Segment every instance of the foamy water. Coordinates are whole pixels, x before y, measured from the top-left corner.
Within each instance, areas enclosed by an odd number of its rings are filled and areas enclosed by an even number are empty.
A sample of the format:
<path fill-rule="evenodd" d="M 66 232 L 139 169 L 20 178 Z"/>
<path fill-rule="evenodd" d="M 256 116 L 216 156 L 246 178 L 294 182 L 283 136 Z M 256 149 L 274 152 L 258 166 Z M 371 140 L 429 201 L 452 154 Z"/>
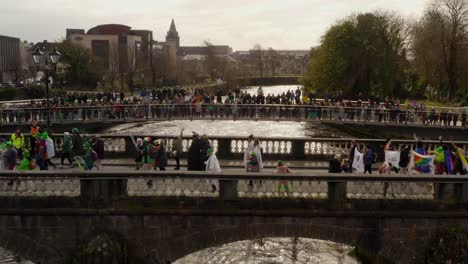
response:
<path fill-rule="evenodd" d="M 352 247 L 345 245 L 326 241 L 303 238 L 265 238 L 262 239 L 243 241 L 227 244 L 217 247 L 210 248 L 194 253 L 176 261 L 175 264 L 258 264 L 262 263 L 269 264 L 273 263 L 290 264 L 302 263 L 313 264 L 358 264 L 361 263 L 347 254 L 352 250 Z"/>

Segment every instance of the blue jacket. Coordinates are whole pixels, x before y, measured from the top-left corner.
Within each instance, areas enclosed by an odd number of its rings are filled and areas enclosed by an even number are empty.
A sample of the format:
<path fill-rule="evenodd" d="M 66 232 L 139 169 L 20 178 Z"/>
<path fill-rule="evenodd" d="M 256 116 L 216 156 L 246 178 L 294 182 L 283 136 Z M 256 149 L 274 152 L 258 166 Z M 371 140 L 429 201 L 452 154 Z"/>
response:
<path fill-rule="evenodd" d="M 372 165 L 374 162 L 374 157 L 372 149 L 367 149 L 367 150 L 364 156 L 364 165 Z"/>

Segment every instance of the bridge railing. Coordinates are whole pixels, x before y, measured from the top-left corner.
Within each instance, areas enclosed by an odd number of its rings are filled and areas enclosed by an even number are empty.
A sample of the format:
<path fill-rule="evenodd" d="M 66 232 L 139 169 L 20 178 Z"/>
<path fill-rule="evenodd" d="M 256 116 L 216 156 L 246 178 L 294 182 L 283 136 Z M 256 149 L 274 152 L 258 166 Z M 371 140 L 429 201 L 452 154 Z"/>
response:
<path fill-rule="evenodd" d="M 75 197 L 79 196 L 84 199 L 109 199 L 113 197 L 131 196 L 154 197 L 203 197 L 223 199 L 268 199 L 281 198 L 344 201 L 349 200 L 448 200 L 454 203 L 468 203 L 468 178 L 461 176 L 383 175 L 325 174 L 299 174 L 280 175 L 273 173 L 235 173 L 225 172 L 217 174 L 208 174 L 204 172 L 162 172 L 157 174 L 148 172 L 133 173 L 79 172 L 28 172 L 0 172 L 0 197 Z"/>
<path fill-rule="evenodd" d="M 248 104 L 137 104 L 133 105 L 119 105 L 58 107 L 53 107 L 48 112 L 43 108 L 16 108 L 0 110 L 0 123 L 4 125 L 13 125 L 35 120 L 46 122 L 47 112 L 51 121 L 55 124 L 93 122 L 125 122 L 151 120 L 172 120 L 176 119 L 191 120 L 197 119 L 204 120 L 272 120 L 338 122 L 366 122 L 380 124 L 420 125 L 466 127 L 466 117 L 466 110 L 462 108 L 448 108 L 433 112 L 429 110 L 372 108 L 367 106 L 359 107 L 344 107 L 312 105 L 270 105 Z"/>
<path fill-rule="evenodd" d="M 300 160 L 308 160 L 327 159 L 336 154 L 347 155 L 352 147 L 352 138 L 294 138 L 278 137 L 274 138 L 266 137 L 258 137 L 263 154 L 264 160 L 271 160 L 280 159 L 289 160 L 293 159 Z M 150 137 L 154 140 L 158 139 L 166 142 L 166 149 L 168 153 L 172 152 L 172 144 L 175 139 L 175 136 L 144 134 L 84 134 L 83 137 L 89 138 L 96 137 L 104 141 L 105 157 L 119 157 L 134 158 L 137 150 L 134 144 L 138 138 Z M 242 159 L 244 152 L 249 145 L 247 137 L 237 137 L 215 136 L 209 138 L 211 145 L 217 153 L 217 157 L 225 159 Z M 385 140 L 381 139 L 357 139 L 359 149 L 362 151 L 366 145 L 370 145 L 377 154 L 379 160 L 382 161 L 384 158 L 383 148 L 385 144 Z M 64 134 L 49 134 L 54 141 L 57 154 L 61 152 L 61 147 L 64 141 Z M 407 140 L 393 139 L 392 143 L 398 151 L 406 146 L 410 146 L 416 143 L 414 140 Z M 439 141 L 431 140 L 421 141 L 425 149 L 429 152 L 434 150 L 441 145 Z M 192 138 L 185 135 L 182 139 L 182 157 L 186 156 L 192 142 Z M 468 153 L 468 141 L 456 141 L 454 143 Z M 0 133 L 0 138 L 10 138 L 12 134 L 4 133 Z M 26 134 L 26 143 L 29 144 L 29 135 Z"/>

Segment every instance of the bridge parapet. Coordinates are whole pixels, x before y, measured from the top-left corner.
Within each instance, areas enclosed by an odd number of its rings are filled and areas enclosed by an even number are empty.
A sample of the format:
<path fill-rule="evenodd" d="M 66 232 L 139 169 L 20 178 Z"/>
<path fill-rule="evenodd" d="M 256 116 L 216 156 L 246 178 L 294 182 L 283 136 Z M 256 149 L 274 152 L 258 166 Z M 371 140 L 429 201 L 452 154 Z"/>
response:
<path fill-rule="evenodd" d="M 391 175 L 387 176 L 375 175 L 333 174 L 305 174 L 277 175 L 270 173 L 235 173 L 207 174 L 203 172 L 142 172 L 138 173 L 78 172 L 62 172 L 58 173 L 42 172 L 33 173 L 13 172 L 0 172 L 0 197 L 10 196 L 17 197 L 75 197 L 79 196 L 84 199 L 123 197 L 182 197 L 215 198 L 224 200 L 241 199 L 274 199 L 278 198 L 289 199 L 303 199 L 341 201 L 350 200 L 450 200 L 456 203 L 468 203 L 468 178 L 460 176 L 437 176 Z M 212 191 L 212 185 L 217 186 L 216 191 Z"/>
<path fill-rule="evenodd" d="M 254 120 L 312 122 L 333 123 L 348 122 L 357 124 L 362 123 L 373 125 L 423 126 L 465 129 L 468 125 L 467 120 L 467 108 L 446 107 L 437 109 L 437 111 L 408 109 L 404 107 L 389 109 L 369 106 L 365 104 L 359 107 L 324 106 L 319 104 L 315 105 L 245 104 L 148 104 L 56 107 L 48 111 L 44 108 L 11 107 L 7 109 L 0 109 L 0 125 L 5 126 L 17 126 L 34 119 L 40 122 L 46 122 L 48 115 L 52 124 L 112 123 L 136 122 L 141 121 L 192 120 Z"/>

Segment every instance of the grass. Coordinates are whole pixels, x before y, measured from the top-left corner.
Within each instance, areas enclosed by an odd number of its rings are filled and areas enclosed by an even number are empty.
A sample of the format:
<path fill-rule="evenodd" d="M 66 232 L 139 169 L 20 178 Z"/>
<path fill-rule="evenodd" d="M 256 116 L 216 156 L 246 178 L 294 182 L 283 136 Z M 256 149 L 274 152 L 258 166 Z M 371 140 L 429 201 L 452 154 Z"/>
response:
<path fill-rule="evenodd" d="M 437 107 L 458 107 L 460 106 L 459 103 L 451 102 L 443 102 L 428 100 L 416 100 L 415 102 L 418 104 L 424 104 L 428 107 L 432 107 L 430 106 Z"/>

